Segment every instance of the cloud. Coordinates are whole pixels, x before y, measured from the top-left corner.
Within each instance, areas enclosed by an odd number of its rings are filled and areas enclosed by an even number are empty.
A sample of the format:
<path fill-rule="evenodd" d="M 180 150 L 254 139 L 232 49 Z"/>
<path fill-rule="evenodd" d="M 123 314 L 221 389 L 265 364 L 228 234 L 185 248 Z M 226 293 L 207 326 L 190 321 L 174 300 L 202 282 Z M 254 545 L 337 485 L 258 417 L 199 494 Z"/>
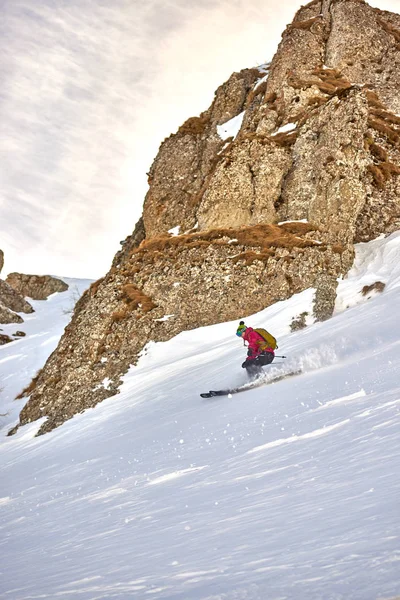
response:
<path fill-rule="evenodd" d="M 129 149 L 127 138 L 134 135 L 137 114 L 135 109 L 148 94 L 148 78 L 154 76 L 156 69 L 152 61 L 143 70 L 142 57 L 152 55 L 146 48 L 146 22 L 151 11 L 147 5 L 147 15 L 141 15 L 137 6 L 121 12 L 96 2 L 57 3 L 56 11 L 53 3 L 38 5 L 19 1 L 6 5 L 7 57 L 2 75 L 1 110 L 4 124 L 1 149 L 3 173 L 1 181 L 1 242 L 11 243 L 11 252 L 24 256 L 30 270 L 68 268 L 72 245 L 81 247 L 75 261 L 79 272 L 82 259 L 82 249 L 88 240 L 96 247 L 115 225 L 122 202 L 127 201 L 121 183 L 120 170 Z M 94 252 L 90 261 L 96 262 L 99 253 Z M 39 256 L 43 264 L 35 264 Z M 75 264 L 69 264 L 72 272 Z"/>

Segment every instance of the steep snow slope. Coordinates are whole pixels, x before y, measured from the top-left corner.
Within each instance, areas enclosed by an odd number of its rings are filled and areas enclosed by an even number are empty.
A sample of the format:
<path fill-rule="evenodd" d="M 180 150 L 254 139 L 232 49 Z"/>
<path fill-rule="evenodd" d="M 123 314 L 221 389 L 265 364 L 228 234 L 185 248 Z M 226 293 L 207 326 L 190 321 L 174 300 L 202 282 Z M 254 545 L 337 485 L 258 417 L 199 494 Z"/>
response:
<path fill-rule="evenodd" d="M 311 309 L 312 289 L 245 320 L 251 325 L 265 325 L 278 337 L 280 350 L 289 357 L 285 363 L 266 368 L 266 377 L 301 365 L 305 374 L 228 398 L 201 400 L 198 392 L 246 380 L 240 367 L 244 354 L 234 322 L 183 333 L 165 344 L 149 344 L 140 361 L 126 377 L 121 394 L 76 417 L 45 437 L 33 438 L 38 423 L 21 428 L 16 436 L 2 439 L 0 458 L 2 489 L 0 500 L 0 542 L 3 558 L 0 565 L 0 593 L 11 600 L 69 598 L 82 600 L 148 598 L 183 600 L 374 599 L 400 595 L 400 480 L 399 471 L 400 443 L 399 326 L 400 234 L 358 246 L 356 263 L 348 278 L 340 283 L 336 315 L 330 320 L 290 335 L 290 318 Z M 387 283 L 384 292 L 367 300 L 359 291 L 378 280 Z M 4 358 L 13 349 L 2 348 Z"/>
<path fill-rule="evenodd" d="M 70 286 L 66 292 L 53 294 L 45 301 L 28 300 L 36 312 L 28 315 L 20 313 L 25 322 L 21 324 L 1 324 L 0 327 L 6 335 L 12 336 L 18 329 L 26 333 L 26 337 L 19 338 L 7 345 L 0 347 L 0 438 L 4 436 L 10 427 L 10 423 L 15 424 L 18 420 L 18 414 L 26 400 L 14 402 L 15 398 L 30 381 L 44 364 L 50 354 L 56 347 L 65 327 L 70 320 L 74 305 L 85 290 L 89 287 L 91 280 L 75 279 L 61 277 Z"/>

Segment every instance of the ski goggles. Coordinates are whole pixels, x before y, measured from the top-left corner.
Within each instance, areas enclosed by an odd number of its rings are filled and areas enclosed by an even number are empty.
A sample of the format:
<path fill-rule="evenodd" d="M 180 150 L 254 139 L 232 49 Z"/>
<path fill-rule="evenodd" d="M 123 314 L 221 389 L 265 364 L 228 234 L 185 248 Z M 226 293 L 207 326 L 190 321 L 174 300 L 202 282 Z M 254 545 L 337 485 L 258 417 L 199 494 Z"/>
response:
<path fill-rule="evenodd" d="M 238 329 L 236 333 L 237 336 L 240 337 L 241 337 L 243 333 L 246 329 L 246 326 L 243 326 L 239 328 Z"/>

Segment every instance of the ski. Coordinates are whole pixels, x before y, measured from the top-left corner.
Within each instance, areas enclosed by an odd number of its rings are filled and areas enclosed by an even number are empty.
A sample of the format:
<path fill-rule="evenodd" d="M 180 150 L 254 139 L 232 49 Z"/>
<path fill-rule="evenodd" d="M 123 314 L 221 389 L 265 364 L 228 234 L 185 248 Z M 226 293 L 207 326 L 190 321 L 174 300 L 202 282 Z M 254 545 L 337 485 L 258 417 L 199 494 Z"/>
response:
<path fill-rule="evenodd" d="M 209 398 L 217 396 L 223 396 L 231 394 L 236 392 L 233 390 L 209 390 L 211 391 L 204 393 L 199 394 L 203 398 Z"/>
<path fill-rule="evenodd" d="M 271 379 L 267 380 L 263 377 L 247 383 L 241 386 L 234 388 L 222 390 L 211 390 L 208 392 L 202 393 L 199 395 L 203 398 L 211 398 L 221 396 L 227 396 L 250 390 L 259 387 L 276 383 L 285 379 L 294 376 L 299 375 L 303 372 L 301 370 L 297 370 L 292 372 L 279 374 Z"/>

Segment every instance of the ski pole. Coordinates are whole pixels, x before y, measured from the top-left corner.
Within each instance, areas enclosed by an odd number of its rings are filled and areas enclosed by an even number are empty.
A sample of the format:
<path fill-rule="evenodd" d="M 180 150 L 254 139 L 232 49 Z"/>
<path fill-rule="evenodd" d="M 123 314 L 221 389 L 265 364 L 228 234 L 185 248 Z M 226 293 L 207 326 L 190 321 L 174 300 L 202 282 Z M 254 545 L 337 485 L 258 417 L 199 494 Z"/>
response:
<path fill-rule="evenodd" d="M 283 359 L 288 357 L 281 355 L 275 355 L 275 358 L 283 358 Z"/>

